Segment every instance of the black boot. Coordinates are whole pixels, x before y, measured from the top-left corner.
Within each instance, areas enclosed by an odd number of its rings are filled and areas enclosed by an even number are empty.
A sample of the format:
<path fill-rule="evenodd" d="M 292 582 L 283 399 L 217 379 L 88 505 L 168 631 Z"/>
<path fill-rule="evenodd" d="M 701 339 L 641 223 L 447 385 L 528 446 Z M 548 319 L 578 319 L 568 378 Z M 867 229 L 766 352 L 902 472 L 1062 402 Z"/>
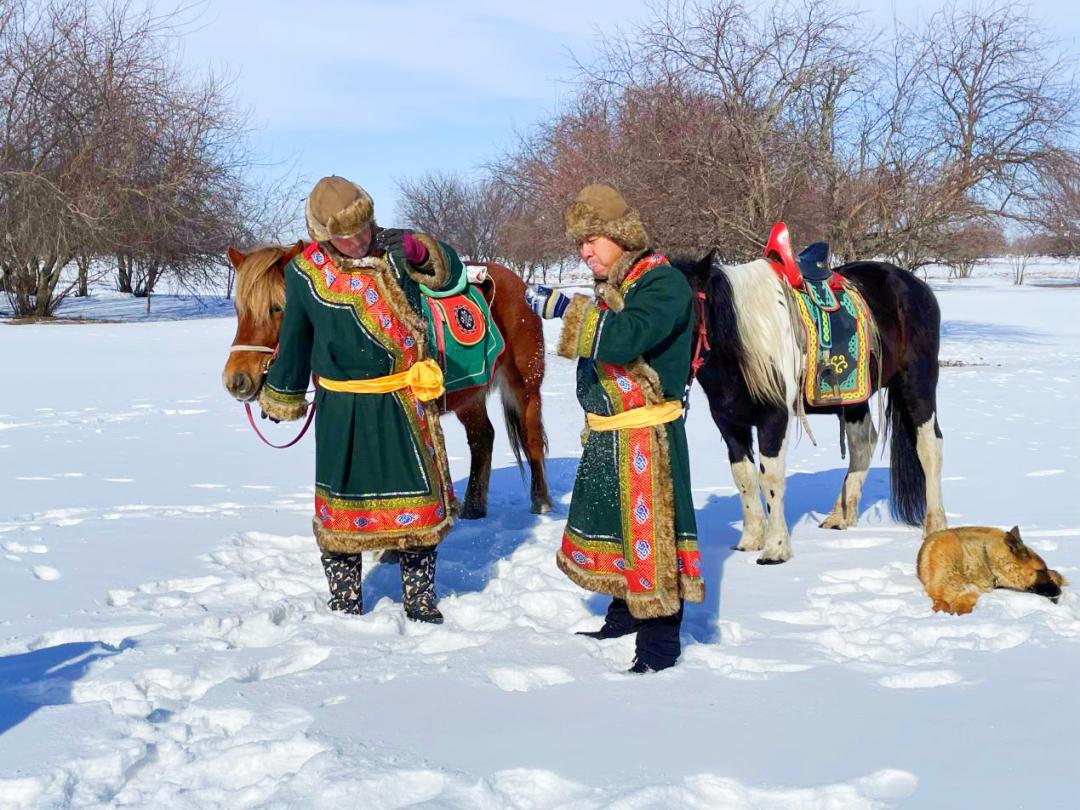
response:
<path fill-rule="evenodd" d="M 410 620 L 436 624 L 441 624 L 444 618 L 437 606 L 437 599 L 435 591 L 435 579 L 436 553 L 434 549 L 420 551 L 400 551 L 400 560 L 405 614 Z"/>
<path fill-rule="evenodd" d="M 579 631 L 575 634 L 596 639 L 610 639 L 628 635 L 637 631 L 640 621 L 632 616 L 626 601 L 614 597 L 608 608 L 603 626 L 598 631 Z"/>
<path fill-rule="evenodd" d="M 322 553 L 321 558 L 331 596 L 327 603 L 331 610 L 357 615 L 362 613 L 361 574 L 362 570 L 362 559 L 360 554 L 344 554 Z"/>
<path fill-rule="evenodd" d="M 679 610 L 670 616 L 640 620 L 636 640 L 634 663 L 628 671 L 632 673 L 641 674 L 660 671 L 674 666 L 681 653 L 680 631 L 683 612 L 681 603 Z"/>

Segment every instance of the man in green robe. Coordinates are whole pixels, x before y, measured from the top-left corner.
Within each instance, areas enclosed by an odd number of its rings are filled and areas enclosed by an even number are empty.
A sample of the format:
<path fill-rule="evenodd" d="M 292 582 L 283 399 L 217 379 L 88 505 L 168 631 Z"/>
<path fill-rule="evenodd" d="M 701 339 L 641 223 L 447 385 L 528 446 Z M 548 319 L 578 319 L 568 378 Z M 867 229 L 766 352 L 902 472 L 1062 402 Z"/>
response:
<path fill-rule="evenodd" d="M 313 373 L 316 377 L 316 483 L 314 528 L 330 589 L 332 610 L 361 614 L 361 551 L 390 549 L 399 551 L 405 612 L 410 619 L 441 623 L 434 587 L 436 547 L 450 529 L 457 506 L 448 467 L 437 401 L 442 392 L 441 370 L 431 359 L 421 304 L 421 283 L 436 291 L 452 288 L 460 280 L 464 267 L 453 249 L 425 235 L 376 227 L 372 199 L 363 189 L 339 176 L 320 179 L 307 199 L 306 218 L 312 241 L 285 269 L 286 304 L 278 352 L 258 401 L 266 414 L 275 419 L 300 419 L 306 412 L 305 393 Z"/>
<path fill-rule="evenodd" d="M 534 310 L 543 317 L 563 317 L 564 324 L 558 347 L 559 355 L 577 360 L 577 396 L 587 416 L 586 437 L 557 564 L 580 586 L 613 596 L 603 628 L 583 635 L 607 639 L 636 632 L 636 656 L 631 672 L 657 671 L 672 666 L 681 654 L 680 633 L 683 600 L 702 602 L 704 594 L 690 484 L 689 458 L 683 420 L 682 399 L 689 376 L 695 324 L 691 290 L 683 275 L 649 247 L 649 237 L 638 216 L 611 186 L 595 185 L 584 188 L 566 212 L 566 228 L 595 279 L 595 296 L 568 297 L 549 288 L 532 287 L 527 294 Z"/>

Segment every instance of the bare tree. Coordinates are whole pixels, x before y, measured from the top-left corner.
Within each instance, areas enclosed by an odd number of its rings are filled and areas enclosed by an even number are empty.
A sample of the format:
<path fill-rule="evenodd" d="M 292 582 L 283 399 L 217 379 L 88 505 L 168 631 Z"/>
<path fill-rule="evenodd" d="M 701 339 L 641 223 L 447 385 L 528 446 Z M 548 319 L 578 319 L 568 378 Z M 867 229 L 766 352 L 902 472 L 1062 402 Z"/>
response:
<path fill-rule="evenodd" d="M 941 242 L 935 249 L 936 262 L 950 267 L 950 278 L 969 279 L 977 265 L 993 257 L 1005 254 L 1010 246 L 1001 228 L 989 222 L 971 222 L 944 234 Z"/>
<path fill-rule="evenodd" d="M 209 74 L 193 80 L 180 68 L 176 49 L 177 15 L 156 16 L 150 7 L 138 8 L 124 1 L 102 4 L 87 0 L 48 0 L 42 3 L 4 3 L 0 15 L 0 96 L 7 112 L 0 122 L 0 217 L 5 243 L 0 263 L 4 271 L 5 291 L 17 315 L 49 316 L 66 296 L 89 290 L 92 268 L 106 268 L 115 258 L 119 288 L 148 297 L 162 277 L 170 276 L 182 285 L 196 287 L 224 273 L 223 253 L 230 241 L 262 229 L 253 217 L 265 208 L 266 189 L 251 180 L 256 164 L 249 147 L 246 117 L 237 105 L 227 78 Z"/>
<path fill-rule="evenodd" d="M 469 182 L 458 174 L 430 172 L 418 178 L 398 180 L 403 218 L 408 225 L 451 243 L 463 256 L 475 261 L 498 261 L 501 257 L 500 236 L 508 221 L 513 215 L 511 198 L 505 186 L 485 181 Z"/>
<path fill-rule="evenodd" d="M 1004 4 L 971 9 L 949 6 L 915 28 L 877 34 L 832 0 L 789 0 L 768 6 L 748 6 L 736 0 L 660 4 L 644 24 L 605 40 L 597 63 L 584 66 L 577 100 L 559 116 L 540 125 L 490 169 L 521 203 L 535 210 L 561 210 L 583 183 L 610 181 L 639 206 L 660 246 L 690 249 L 718 246 L 728 260 L 755 255 L 774 220 L 786 219 L 797 241 L 828 238 L 839 258 L 886 257 L 914 269 L 934 261 L 952 237 L 1025 216 L 1037 194 L 1038 167 L 1067 143 L 1075 120 L 1076 89 L 1069 70 L 1053 57 L 1049 35 Z M 560 222 L 536 219 L 535 238 L 552 238 Z"/>

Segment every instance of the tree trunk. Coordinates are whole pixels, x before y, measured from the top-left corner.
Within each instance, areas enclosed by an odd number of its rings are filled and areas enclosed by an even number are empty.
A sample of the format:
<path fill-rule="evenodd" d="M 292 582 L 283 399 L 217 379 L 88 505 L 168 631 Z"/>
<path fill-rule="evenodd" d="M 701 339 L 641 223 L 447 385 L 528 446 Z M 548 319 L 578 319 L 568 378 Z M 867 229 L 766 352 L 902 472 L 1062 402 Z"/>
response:
<path fill-rule="evenodd" d="M 88 278 L 90 261 L 90 257 L 81 257 L 77 260 L 78 266 L 78 284 L 76 293 L 77 297 L 88 297 Z"/>
<path fill-rule="evenodd" d="M 132 284 L 131 260 L 122 254 L 117 254 L 117 288 L 119 292 L 129 293 L 133 293 Z"/>
<path fill-rule="evenodd" d="M 38 317 L 51 317 L 57 302 L 53 300 L 56 286 L 64 265 L 56 258 L 49 257 L 44 263 L 38 274 L 37 293 L 35 299 L 34 314 Z"/>

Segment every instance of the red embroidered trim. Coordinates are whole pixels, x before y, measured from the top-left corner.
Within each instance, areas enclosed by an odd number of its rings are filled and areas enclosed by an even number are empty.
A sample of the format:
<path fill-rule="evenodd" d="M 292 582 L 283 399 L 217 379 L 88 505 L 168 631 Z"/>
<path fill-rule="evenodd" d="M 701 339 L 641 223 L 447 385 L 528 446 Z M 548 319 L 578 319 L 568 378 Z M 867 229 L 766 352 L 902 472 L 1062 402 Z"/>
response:
<path fill-rule="evenodd" d="M 355 306 L 360 305 L 369 318 L 365 319 L 368 325 L 377 329 L 391 342 L 401 355 L 401 364 L 397 372 L 408 370 L 419 358 L 419 349 L 416 342 L 402 322 L 397 317 L 391 308 L 389 302 L 383 299 L 372 276 L 359 272 L 346 272 L 339 269 L 328 254 L 323 252 L 318 243 L 313 243 L 304 252 L 304 256 L 322 275 L 326 286 L 330 293 L 345 297 Z"/>
<path fill-rule="evenodd" d="M 446 507 L 440 502 L 414 507 L 401 507 L 381 509 L 355 509 L 335 508 L 329 505 L 326 500 L 317 496 L 315 500 L 315 511 L 320 522 L 325 529 L 343 533 L 375 533 L 413 529 L 424 529 L 436 526 L 446 518 Z"/>
<path fill-rule="evenodd" d="M 656 253 L 647 255 L 634 264 L 623 280 L 620 286 L 620 290 L 625 293 L 628 288 L 638 281 L 644 274 L 658 266 L 668 263 L 668 259 L 662 254 Z"/>

